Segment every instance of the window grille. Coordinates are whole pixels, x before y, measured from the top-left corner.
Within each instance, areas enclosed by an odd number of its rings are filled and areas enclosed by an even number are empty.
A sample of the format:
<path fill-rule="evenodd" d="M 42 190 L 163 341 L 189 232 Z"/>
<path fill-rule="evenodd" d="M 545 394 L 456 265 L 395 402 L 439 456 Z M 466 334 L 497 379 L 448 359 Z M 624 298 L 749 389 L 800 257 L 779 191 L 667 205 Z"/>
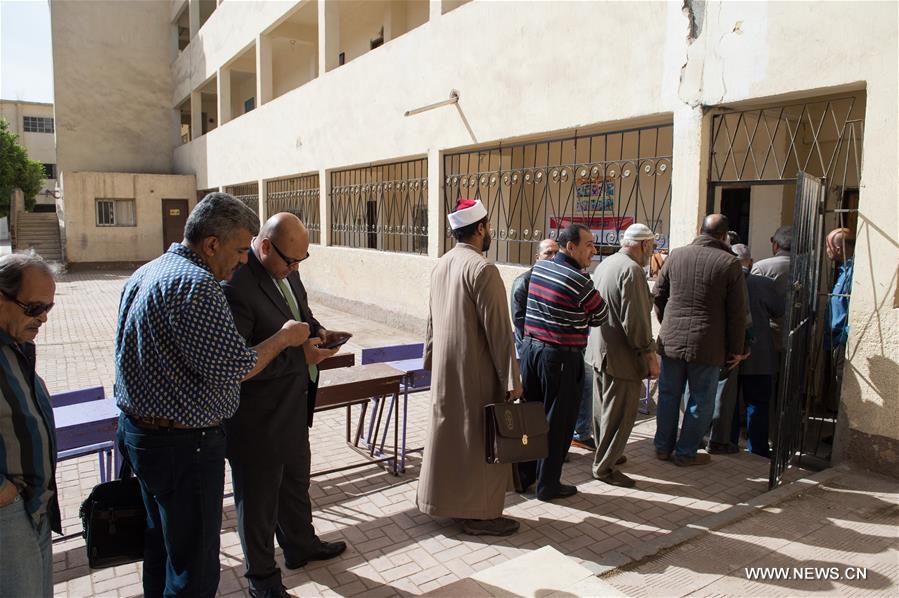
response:
<path fill-rule="evenodd" d="M 416 253 L 427 253 L 427 158 L 331 172 L 329 198 L 332 245 L 375 249 L 386 251 Z"/>
<path fill-rule="evenodd" d="M 225 187 L 225 192 L 233 196 L 244 203 L 259 216 L 258 185 L 257 181 L 243 184 L 233 185 Z"/>
<path fill-rule="evenodd" d="M 304 224 L 309 232 L 311 243 L 320 243 L 320 201 L 319 174 L 309 174 L 290 178 L 268 181 L 266 184 L 267 216 L 282 212 L 289 212 L 295 214 Z"/>
<path fill-rule="evenodd" d="M 44 117 L 24 116 L 23 126 L 24 132 L 47 133 L 54 133 L 54 119 L 51 117 Z"/>
<path fill-rule="evenodd" d="M 621 234 L 631 223 L 640 222 L 654 230 L 660 249 L 668 246 L 671 188 L 672 125 L 661 125 L 599 134 L 485 148 L 444 155 L 444 214 L 451 212 L 461 197 L 483 200 L 488 211 L 492 242 L 488 257 L 499 263 L 530 265 L 539 242 L 545 238 L 556 238 L 560 230 L 571 223 L 583 223 L 590 227 L 600 254 L 617 250 Z M 443 217 L 443 250 L 448 250 L 455 244 L 448 224 Z"/>
<path fill-rule="evenodd" d="M 129 227 L 136 226 L 136 207 L 134 199 L 104 199 L 96 199 L 97 226 L 122 226 Z"/>
<path fill-rule="evenodd" d="M 744 182 L 794 184 L 799 171 L 819 178 L 857 184 L 861 168 L 861 142 L 864 103 L 852 96 L 764 108 L 724 112 L 713 117 L 709 178 L 712 183 Z"/>

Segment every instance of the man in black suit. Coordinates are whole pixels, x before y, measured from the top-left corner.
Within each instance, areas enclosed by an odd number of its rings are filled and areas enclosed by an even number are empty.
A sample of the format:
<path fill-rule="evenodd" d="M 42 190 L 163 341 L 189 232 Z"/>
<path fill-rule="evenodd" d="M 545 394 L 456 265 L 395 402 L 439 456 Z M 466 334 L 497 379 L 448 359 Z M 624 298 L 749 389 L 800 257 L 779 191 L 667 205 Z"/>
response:
<path fill-rule="evenodd" d="M 274 556 L 274 536 L 282 548 L 287 569 L 300 568 L 310 561 L 334 558 L 346 550 L 345 542 L 324 542 L 315 535 L 309 491 L 311 461 L 308 428 L 312 424 L 317 376 L 316 364 L 338 351 L 318 348 L 318 342 L 327 343 L 346 333 L 326 330 L 314 317 L 308 305 L 306 292 L 297 272 L 299 263 L 308 257 L 309 235 L 301 221 L 291 213 L 280 213 L 271 217 L 252 241 L 247 265 L 238 270 L 224 287 L 238 330 L 251 346 L 273 334 L 288 320 L 300 320 L 309 324 L 311 337 L 303 346 L 285 350 L 254 378 L 242 383 L 239 410 L 226 424 L 227 456 L 231 465 L 240 539 L 247 562 L 247 577 L 250 583 L 250 595 L 256 597 L 287 597 Z"/>

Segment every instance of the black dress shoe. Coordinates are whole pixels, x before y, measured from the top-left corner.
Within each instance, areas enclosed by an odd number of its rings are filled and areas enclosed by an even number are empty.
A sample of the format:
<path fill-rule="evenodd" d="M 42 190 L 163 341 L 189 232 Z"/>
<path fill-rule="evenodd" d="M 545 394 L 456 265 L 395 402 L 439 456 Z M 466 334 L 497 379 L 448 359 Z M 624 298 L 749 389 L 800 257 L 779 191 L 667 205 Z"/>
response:
<path fill-rule="evenodd" d="M 298 560 L 289 562 L 285 560 L 285 566 L 289 569 L 297 569 L 302 567 L 312 561 L 328 560 L 337 557 L 345 551 L 347 546 L 345 542 L 341 541 L 335 542 L 328 542 L 320 541 L 316 547 L 309 553 L 305 555 Z"/>
<path fill-rule="evenodd" d="M 281 584 L 280 587 L 254 587 L 251 585 L 248 593 L 251 598 L 292 598 L 290 594 L 287 593 L 287 588 Z"/>
<path fill-rule="evenodd" d="M 568 485 L 560 484 L 558 488 L 550 491 L 546 491 L 542 493 L 537 492 L 537 498 L 540 500 L 545 502 L 560 498 L 566 498 L 577 494 L 577 488 L 572 485 Z"/>

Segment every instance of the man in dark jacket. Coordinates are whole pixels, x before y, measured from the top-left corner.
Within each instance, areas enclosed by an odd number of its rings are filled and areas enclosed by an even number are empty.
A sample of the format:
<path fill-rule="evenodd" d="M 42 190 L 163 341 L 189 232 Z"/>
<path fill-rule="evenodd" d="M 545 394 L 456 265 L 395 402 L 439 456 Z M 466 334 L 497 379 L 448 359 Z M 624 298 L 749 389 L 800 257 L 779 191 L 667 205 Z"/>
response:
<path fill-rule="evenodd" d="M 775 279 L 749 273 L 753 263 L 748 246 L 736 245 L 732 248 L 740 260 L 747 285 L 751 317 L 753 322 L 758 322 L 754 327 L 755 339 L 750 356 L 740 364 L 739 379 L 746 405 L 748 446 L 749 451 L 765 457 L 769 456 L 768 434 L 769 430 L 769 407 L 773 391 L 772 383 L 777 364 L 778 355 L 775 349 L 774 336 L 771 329 L 765 322 L 784 316 L 785 303 Z M 729 410 L 730 417 L 734 418 L 735 404 Z"/>
<path fill-rule="evenodd" d="M 520 345 L 524 335 L 524 323 L 527 305 L 528 289 L 533 267 L 520 275 L 513 281 L 511 295 L 511 307 L 514 329 L 514 338 L 516 353 L 520 354 Z M 535 261 L 552 259 L 559 250 L 559 244 L 553 239 L 542 239 L 538 246 L 538 251 L 535 257 Z"/>
<path fill-rule="evenodd" d="M 663 266 L 654 290 L 656 315 L 661 324 L 658 340 L 659 352 L 662 357 L 655 441 L 656 454 L 659 459 L 668 460 L 673 452 L 676 465 L 697 465 L 708 463 L 710 459 L 707 453 L 697 454 L 698 447 L 711 422 L 720 369 L 724 366 L 735 367 L 745 357 L 746 285 L 739 260 L 731 253 L 727 244 L 728 219 L 722 214 L 711 214 L 705 218 L 700 234 L 690 245 L 673 250 Z M 685 411 L 683 427 L 679 437 L 677 433 L 679 408 L 687 383 L 690 389 L 690 397 Z"/>
<path fill-rule="evenodd" d="M 237 412 L 226 424 L 227 456 L 231 465 L 240 539 L 246 559 L 250 595 L 254 597 L 287 597 L 274 556 L 274 536 L 282 548 L 287 569 L 303 567 L 309 561 L 333 558 L 345 551 L 345 542 L 324 542 L 315 535 L 309 494 L 310 472 L 310 450 L 308 428 L 312 424 L 317 376 L 316 364 L 337 351 L 315 347 L 318 338 L 326 343 L 346 333 L 326 330 L 314 317 L 309 307 L 305 290 L 297 271 L 299 263 L 308 257 L 309 235 L 301 221 L 294 214 L 280 213 L 271 217 L 252 241 L 247 265 L 238 270 L 224 288 L 238 331 L 252 345 L 269 336 L 289 320 L 305 321 L 310 327 L 310 340 L 301 347 L 287 348 L 256 376 L 241 385 L 240 402 Z"/>

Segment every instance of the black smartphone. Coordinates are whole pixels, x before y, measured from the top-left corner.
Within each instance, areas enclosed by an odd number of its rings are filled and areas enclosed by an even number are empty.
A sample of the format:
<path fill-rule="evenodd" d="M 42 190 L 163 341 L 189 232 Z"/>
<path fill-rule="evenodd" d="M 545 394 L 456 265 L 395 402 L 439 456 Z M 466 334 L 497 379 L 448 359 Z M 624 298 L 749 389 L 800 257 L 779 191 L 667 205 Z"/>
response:
<path fill-rule="evenodd" d="M 345 344 L 352 336 L 352 334 L 339 338 L 331 342 L 326 344 L 322 344 L 318 345 L 319 348 L 328 349 L 333 349 L 341 346 Z"/>

